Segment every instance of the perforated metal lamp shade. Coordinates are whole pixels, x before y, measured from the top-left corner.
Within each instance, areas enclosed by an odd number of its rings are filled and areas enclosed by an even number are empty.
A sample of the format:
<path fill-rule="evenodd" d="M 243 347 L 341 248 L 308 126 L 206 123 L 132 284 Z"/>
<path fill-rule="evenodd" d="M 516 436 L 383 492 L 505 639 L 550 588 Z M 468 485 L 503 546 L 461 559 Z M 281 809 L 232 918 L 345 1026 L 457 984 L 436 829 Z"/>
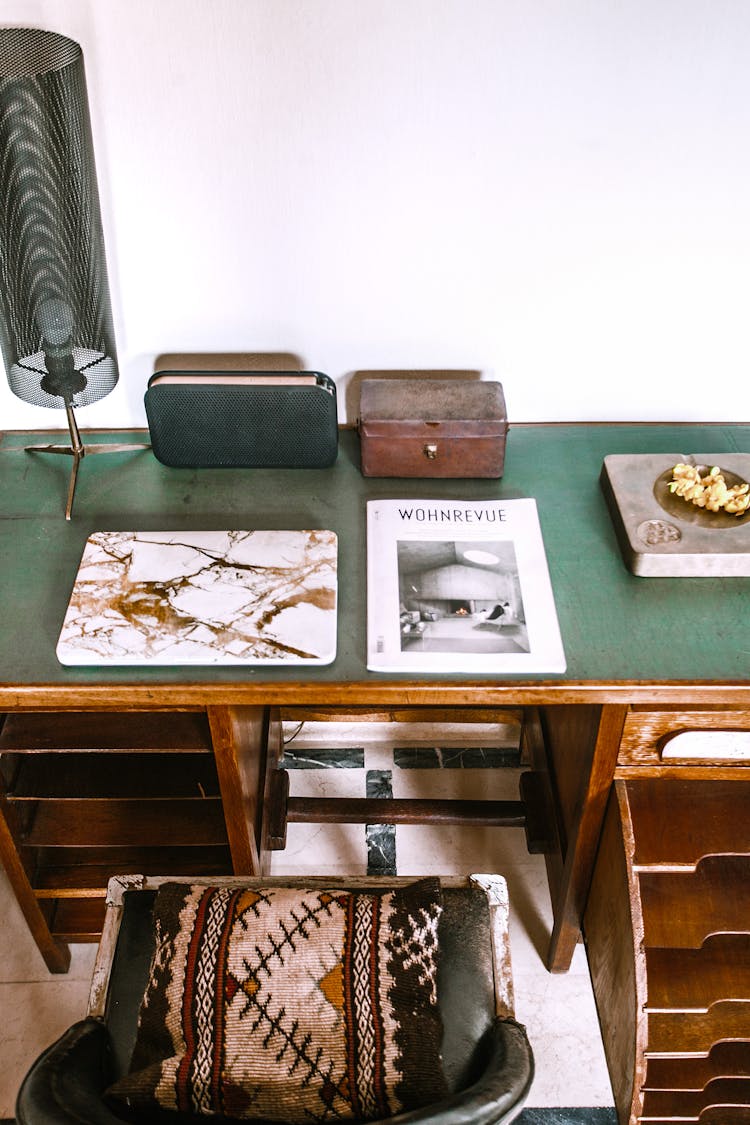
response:
<path fill-rule="evenodd" d="M 1 28 L 0 35 L 0 303 L 3 325 L 2 350 L 10 387 L 19 398 L 37 405 L 64 410 L 66 403 L 82 407 L 99 400 L 116 386 L 118 375 L 82 50 L 71 38 L 37 29 Z"/>
<path fill-rule="evenodd" d="M 30 447 L 34 450 L 71 454 L 74 460 L 65 515 L 70 518 L 78 464 L 84 453 L 140 448 L 144 446 L 82 446 L 73 410 L 93 403 L 110 393 L 119 381 L 82 51 L 78 43 L 62 35 L 38 29 L 0 27 L 0 344 L 11 391 L 28 403 L 66 411 L 72 446 Z"/>

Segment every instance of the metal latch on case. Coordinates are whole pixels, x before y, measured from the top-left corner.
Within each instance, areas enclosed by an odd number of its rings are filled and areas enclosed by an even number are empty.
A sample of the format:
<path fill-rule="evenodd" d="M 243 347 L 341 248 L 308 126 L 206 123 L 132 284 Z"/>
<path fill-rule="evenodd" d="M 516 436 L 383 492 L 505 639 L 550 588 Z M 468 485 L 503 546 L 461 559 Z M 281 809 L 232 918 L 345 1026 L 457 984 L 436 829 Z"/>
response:
<path fill-rule="evenodd" d="M 436 443 L 426 443 L 423 447 L 423 455 L 429 460 L 436 460 L 438 453 L 438 448 Z"/>

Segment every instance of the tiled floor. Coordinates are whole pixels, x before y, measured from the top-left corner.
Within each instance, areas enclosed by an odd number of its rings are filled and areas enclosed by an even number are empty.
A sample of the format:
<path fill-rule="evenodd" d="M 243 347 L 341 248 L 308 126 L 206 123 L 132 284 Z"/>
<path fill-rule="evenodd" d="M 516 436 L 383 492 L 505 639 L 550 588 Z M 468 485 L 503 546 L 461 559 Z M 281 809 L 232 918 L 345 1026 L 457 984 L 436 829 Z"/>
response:
<path fill-rule="evenodd" d="M 287 848 L 274 856 L 273 873 L 374 874 L 460 874 L 498 871 L 507 879 L 511 903 L 511 937 L 517 1018 L 526 1025 L 536 1059 L 536 1074 L 527 1106 L 613 1106 L 613 1100 L 603 1052 L 584 949 L 579 944 L 569 973 L 551 976 L 542 963 L 552 921 L 543 857 L 528 855 L 522 830 L 415 826 L 289 825 Z M 285 730 L 293 795 L 420 796 L 516 799 L 519 769 L 515 730 L 493 726 L 436 728 L 415 724 L 311 724 Z M 0 870 L 0 1051 L 4 1064 L 0 1071 L 0 1118 L 12 1116 L 18 1085 L 32 1059 L 73 1021 L 85 1013 L 94 946 L 74 946 L 71 971 L 64 976 L 49 975 L 27 931 L 6 880 Z"/>

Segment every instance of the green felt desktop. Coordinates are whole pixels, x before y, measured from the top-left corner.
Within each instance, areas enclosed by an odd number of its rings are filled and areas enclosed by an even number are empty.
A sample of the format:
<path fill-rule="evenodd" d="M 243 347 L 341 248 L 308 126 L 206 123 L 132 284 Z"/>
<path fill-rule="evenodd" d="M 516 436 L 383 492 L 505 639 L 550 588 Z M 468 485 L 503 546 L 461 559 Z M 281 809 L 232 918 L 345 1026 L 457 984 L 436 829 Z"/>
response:
<path fill-rule="evenodd" d="M 632 575 L 623 562 L 598 478 L 604 456 L 611 453 L 682 451 L 750 452 L 750 426 L 630 425 L 512 425 L 508 434 L 505 473 L 501 480 L 364 479 L 359 472 L 357 434 L 342 430 L 339 458 L 333 468 L 316 470 L 186 470 L 166 468 L 147 451 L 86 460 L 82 466 L 76 506 L 69 525 L 60 516 L 69 470 L 65 460 L 21 451 L 30 435 L 9 432 L 0 443 L 1 510 L 0 547 L 4 590 L 0 647 L 0 682 L 9 685 L 154 682 L 177 683 L 186 678 L 185 669 L 62 669 L 55 658 L 55 645 L 86 538 L 93 530 L 152 530 L 258 528 L 327 528 L 339 536 L 339 613 L 338 654 L 334 664 L 314 671 L 315 681 L 368 684 L 375 677 L 365 669 L 365 501 L 374 497 L 394 497 L 478 499 L 536 497 L 567 661 L 563 682 L 604 682 L 745 681 L 750 673 L 750 654 L 745 615 L 750 578 L 646 579 Z M 241 682 L 246 676 L 242 669 L 192 668 L 188 675 L 192 682 Z M 251 672 L 253 681 L 295 681 L 300 672 L 283 668 Z M 398 674 L 377 679 L 400 680 Z"/>

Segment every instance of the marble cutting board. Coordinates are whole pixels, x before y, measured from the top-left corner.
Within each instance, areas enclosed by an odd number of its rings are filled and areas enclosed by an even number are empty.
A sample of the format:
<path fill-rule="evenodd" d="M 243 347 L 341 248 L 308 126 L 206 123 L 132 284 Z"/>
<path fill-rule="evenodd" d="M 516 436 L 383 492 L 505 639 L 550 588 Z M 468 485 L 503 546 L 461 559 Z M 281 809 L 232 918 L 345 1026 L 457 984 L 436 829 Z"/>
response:
<path fill-rule="evenodd" d="M 258 530 L 215 532 L 95 532 L 87 540 L 56 650 L 62 665 L 225 665 L 326 664 L 335 659 L 337 626 L 337 535 L 327 530 Z"/>

